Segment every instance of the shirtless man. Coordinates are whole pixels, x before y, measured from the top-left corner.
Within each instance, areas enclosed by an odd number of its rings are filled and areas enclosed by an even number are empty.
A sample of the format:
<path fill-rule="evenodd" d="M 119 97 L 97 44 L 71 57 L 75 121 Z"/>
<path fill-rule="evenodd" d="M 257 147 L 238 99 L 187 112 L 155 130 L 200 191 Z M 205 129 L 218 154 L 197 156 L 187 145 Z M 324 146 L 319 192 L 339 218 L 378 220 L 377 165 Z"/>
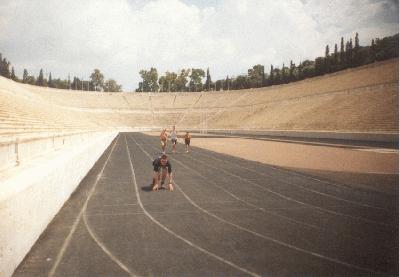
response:
<path fill-rule="evenodd" d="M 190 132 L 186 132 L 185 136 L 184 137 L 186 149 L 186 153 L 190 152 L 189 151 L 189 147 L 190 145 L 191 135 L 188 133 Z"/>
<path fill-rule="evenodd" d="M 163 129 L 163 130 L 160 135 L 160 141 L 163 155 L 164 153 L 165 155 L 165 150 L 166 148 L 168 135 L 166 129 Z"/>

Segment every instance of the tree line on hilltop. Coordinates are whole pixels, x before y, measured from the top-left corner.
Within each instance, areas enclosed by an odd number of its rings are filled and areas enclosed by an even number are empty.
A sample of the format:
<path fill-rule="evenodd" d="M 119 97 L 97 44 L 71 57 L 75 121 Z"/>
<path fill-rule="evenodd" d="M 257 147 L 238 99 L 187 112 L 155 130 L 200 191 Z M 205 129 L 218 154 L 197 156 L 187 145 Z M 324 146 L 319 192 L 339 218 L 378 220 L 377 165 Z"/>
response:
<path fill-rule="evenodd" d="M 7 78 L 11 79 L 17 82 L 38 86 L 62 89 L 66 89 L 88 91 L 118 92 L 122 91 L 122 86 L 117 84 L 116 80 L 110 79 L 105 80 L 104 76 L 99 69 L 95 69 L 91 75 L 89 80 L 84 80 L 74 76 L 71 82 L 70 75 L 67 79 L 53 78 L 51 72 L 49 73 L 48 78 L 43 73 L 43 69 L 41 69 L 38 76 L 29 75 L 27 69 L 24 69 L 22 79 L 18 78 L 15 72 L 14 67 L 12 67 L 10 62 L 6 58 L 2 58 L 2 54 L 0 52 L 0 75 Z"/>
<path fill-rule="evenodd" d="M 291 61 L 287 66 L 283 63 L 281 68 L 272 66 L 267 74 L 263 65 L 258 64 L 249 69 L 246 75 L 240 75 L 236 77 L 230 77 L 212 82 L 209 69 L 206 70 L 194 68 L 190 69 L 181 69 L 178 73 L 166 71 L 165 75 L 158 76 L 157 69 L 152 67 L 150 70 L 140 70 L 139 73 L 142 79 L 136 92 L 170 92 L 193 91 L 210 91 L 233 90 L 256 88 L 288 83 L 322 75 L 387 59 L 398 57 L 398 44 L 399 34 L 389 37 L 372 39 L 370 46 L 360 46 L 358 33 L 356 33 L 355 38 L 345 42 L 342 36 L 340 46 L 335 44 L 333 51 L 326 44 L 324 57 L 318 57 L 314 60 L 306 60 L 301 62 L 297 65 Z"/>
<path fill-rule="evenodd" d="M 209 68 L 205 71 L 199 68 L 181 69 L 178 73 L 166 71 L 164 75 L 159 76 L 156 67 L 149 70 L 140 70 L 139 73 L 142 80 L 135 92 L 182 92 L 234 90 L 264 87 L 269 86 L 289 83 L 342 70 L 392 58 L 398 57 L 399 45 L 399 34 L 383 38 L 372 39 L 370 46 L 360 46 L 357 32 L 353 42 L 352 38 L 345 42 L 341 37 L 340 46 L 334 45 L 333 52 L 326 44 L 324 57 L 318 57 L 314 60 L 301 61 L 297 66 L 292 60 L 288 66 L 283 63 L 281 68 L 270 65 L 269 74 L 265 72 L 264 66 L 260 64 L 255 65 L 245 74 L 218 80 L 212 82 Z M 34 85 L 53 88 L 92 91 L 117 92 L 121 91 L 122 86 L 112 79 L 105 80 L 99 69 L 95 69 L 87 81 L 74 76 L 72 82 L 68 75 L 68 79 L 52 78 L 51 71 L 48 76 L 44 76 L 42 68 L 37 78 L 24 69 L 22 79 L 18 78 L 10 62 L 0 54 L 0 75 L 18 82 Z"/>

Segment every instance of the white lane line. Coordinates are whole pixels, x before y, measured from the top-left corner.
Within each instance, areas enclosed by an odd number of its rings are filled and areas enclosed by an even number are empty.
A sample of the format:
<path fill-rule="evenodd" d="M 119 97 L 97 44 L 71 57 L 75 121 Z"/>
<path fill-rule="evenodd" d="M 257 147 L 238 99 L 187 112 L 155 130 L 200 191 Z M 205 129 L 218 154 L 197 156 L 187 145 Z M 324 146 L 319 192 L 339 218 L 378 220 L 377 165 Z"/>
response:
<path fill-rule="evenodd" d="M 320 179 L 316 177 L 310 175 L 295 171 L 277 167 L 269 164 L 265 164 L 265 166 L 267 166 L 271 168 L 276 170 L 285 172 L 292 175 L 296 175 L 323 183 L 328 184 L 332 186 L 338 187 L 344 189 L 351 190 L 353 189 L 348 187 L 344 184 L 340 183 L 335 183 L 325 180 Z M 231 136 L 224 135 L 220 135 L 220 136 L 229 138 Z M 201 153 L 197 151 L 192 151 L 199 154 L 201 154 Z M 203 150 L 209 151 L 211 151 L 207 149 L 205 149 Z"/>
<path fill-rule="evenodd" d="M 107 207 L 120 207 L 131 206 L 135 206 L 139 204 L 135 203 L 126 203 L 124 204 L 105 204 L 102 206 Z"/>
<path fill-rule="evenodd" d="M 277 217 L 282 218 L 290 223 L 305 226 L 309 228 L 311 228 L 321 230 L 327 230 L 316 225 L 311 224 L 295 220 L 295 219 L 270 211 L 270 209 L 267 209 L 259 207 L 251 203 L 240 198 L 236 195 L 227 190 L 222 186 L 219 185 L 215 182 L 206 177 L 197 171 L 189 167 L 188 167 L 173 157 L 172 159 L 176 161 L 183 167 L 189 170 L 190 170 L 208 182 L 217 187 L 229 195 L 233 198 L 247 205 L 263 212 L 271 215 Z M 136 142 L 136 140 L 131 137 L 128 137 L 131 139 L 145 152 L 141 146 Z M 265 201 L 278 202 L 282 202 L 282 200 L 267 200 Z M 157 149 L 151 145 L 150 145 L 153 149 Z"/>
<path fill-rule="evenodd" d="M 360 151 L 370 151 L 382 153 L 398 153 L 399 151 L 398 149 L 384 148 L 378 148 L 370 146 L 356 145 L 328 143 L 322 142 L 316 142 L 300 140 L 290 139 L 283 139 L 285 138 L 280 139 L 267 137 L 261 137 L 257 138 L 257 137 L 246 136 L 231 134 L 229 135 L 208 133 L 210 134 L 228 138 L 237 138 L 268 141 L 287 143 L 295 143 L 308 145 L 325 146 L 335 148 L 343 148 L 351 150 Z"/>
<path fill-rule="evenodd" d="M 311 251 L 306 250 L 295 246 L 296 245 L 289 244 L 265 235 L 261 234 L 236 224 L 222 218 L 204 209 L 196 204 L 180 187 L 176 182 L 174 182 L 175 186 L 190 203 L 194 206 L 208 215 L 218 220 L 234 227 L 240 230 L 247 232 L 256 236 L 267 240 L 288 248 L 319 258 L 325 260 L 338 264 L 342 265 L 349 268 L 356 269 L 361 271 L 370 273 L 377 274 L 385 275 L 387 273 L 377 271 L 367 268 L 355 265 L 333 258 Z M 135 139 L 131 138 L 142 151 L 151 159 L 150 154 L 145 150 L 137 143 Z"/>
<path fill-rule="evenodd" d="M 50 277 L 54 276 L 58 266 L 62 259 L 75 231 L 76 231 L 78 225 L 86 209 L 87 204 L 94 192 L 98 182 L 100 179 L 107 164 L 116 145 L 119 138 L 119 134 L 118 136 L 114 143 L 102 168 L 97 176 L 97 177 L 94 184 L 91 189 L 86 200 L 75 221 L 59 252 L 53 265 L 48 275 Z M 135 276 L 129 270 L 128 268 L 121 263 L 117 262 L 118 265 L 131 276 Z M 110 254 L 106 252 L 108 256 Z M 95 239 L 96 243 L 98 242 Z"/>
<path fill-rule="evenodd" d="M 253 276 L 262 276 L 258 274 L 253 272 L 252 272 L 233 263 L 195 244 L 181 236 L 177 234 L 155 219 L 144 207 L 140 197 L 139 192 L 138 186 L 136 181 L 136 177 L 131 158 L 131 155 L 129 149 L 128 144 L 125 138 L 126 147 L 130 165 L 131 171 L 132 180 L 134 185 L 136 196 L 139 204 L 146 216 L 161 228 L 175 237 L 181 240 L 192 247 L 218 260 L 240 271 Z"/>
<path fill-rule="evenodd" d="M 105 204 L 101 206 L 112 207 L 118 207 L 131 206 L 135 206 L 140 205 L 137 203 L 123 203 L 119 204 Z M 225 201 L 205 201 L 205 203 L 212 204 L 219 204 L 224 203 L 235 202 L 237 201 L 227 200 Z M 152 203 L 152 205 L 159 205 L 170 204 L 170 202 L 159 202 L 155 203 Z M 175 206 L 177 204 L 187 204 L 187 202 L 174 202 Z M 281 201 L 280 199 L 279 201 Z"/>
<path fill-rule="evenodd" d="M 279 181 L 288 185 L 293 185 L 293 186 L 301 188 L 301 189 L 325 196 L 326 197 L 345 202 L 353 204 L 359 206 L 375 209 L 384 210 L 388 211 L 389 209 L 381 207 L 371 205 L 360 202 L 350 200 L 339 197 L 312 189 L 306 187 L 301 185 L 296 184 L 292 182 L 288 182 L 286 181 L 261 172 L 236 164 L 226 160 L 222 160 L 218 158 L 196 151 L 196 153 L 200 155 L 205 156 L 208 158 L 212 158 L 215 160 L 227 163 L 228 164 L 242 168 L 249 171 L 269 178 L 273 178 Z M 200 162 L 208 166 L 210 166 L 209 164 L 202 162 Z M 194 159 L 195 158 L 189 157 L 190 159 Z M 196 163 L 200 161 L 196 160 Z"/>
<path fill-rule="evenodd" d="M 112 261 L 113 261 L 126 272 L 131 276 L 138 276 L 134 274 L 133 274 L 128 267 L 124 264 L 117 258 L 113 255 L 111 251 L 99 240 L 93 231 L 90 227 L 87 221 L 87 215 L 85 211 L 83 215 L 83 220 L 88 231 L 90 235 L 93 239 L 98 245 L 109 257 Z M 86 212 L 86 207 L 85 210 Z"/>
<path fill-rule="evenodd" d="M 263 212 L 270 215 L 281 218 L 293 224 L 300 225 L 310 228 L 315 229 L 322 230 L 326 230 L 316 225 L 315 225 L 299 221 L 289 217 L 271 211 L 271 209 L 265 208 L 260 207 L 247 201 L 242 199 L 236 195 L 227 190 L 222 186 L 218 185 L 217 183 L 212 180 L 209 179 L 194 169 L 191 168 L 185 165 L 177 159 L 173 158 L 173 159 L 183 167 L 189 170 L 190 170 L 205 180 L 209 183 L 210 183 L 222 190 L 226 193 L 230 195 L 235 199 L 247 205 Z M 295 209 L 299 209 L 297 206 Z"/>
<path fill-rule="evenodd" d="M 252 211 L 258 211 L 265 212 L 262 210 L 304 210 L 311 209 L 306 207 L 288 208 L 284 207 L 280 208 L 269 208 L 263 209 L 265 208 L 254 207 L 256 208 L 248 208 L 226 209 L 207 209 L 207 211 L 212 212 L 219 212 L 224 213 L 229 212 Z M 104 216 L 116 216 L 139 215 L 144 215 L 144 213 L 142 212 L 118 212 L 114 213 L 91 213 L 89 214 L 85 213 L 85 216 L 89 217 Z M 200 212 L 198 211 L 152 211 L 153 214 L 197 214 Z M 330 229 L 318 228 L 318 227 L 316 229 L 324 230 L 328 230 Z M 350 236 L 355 239 L 359 237 L 354 237 Z M 292 221 L 296 222 L 295 220 Z"/>
<path fill-rule="evenodd" d="M 124 212 L 122 213 L 98 213 L 88 214 L 86 215 L 90 217 L 99 216 L 115 216 L 136 215 L 144 215 L 144 213 L 142 212 Z M 225 213 L 230 212 L 251 211 L 256 211 L 260 209 L 244 208 L 238 208 L 236 209 L 218 209 L 214 210 L 212 209 L 207 211 L 214 212 L 218 212 Z M 197 211 L 152 211 L 153 214 L 198 214 L 201 212 Z"/>
<path fill-rule="evenodd" d="M 398 154 L 399 152 L 399 150 L 397 149 L 391 149 L 377 148 L 373 149 L 375 148 L 370 149 L 372 148 L 369 148 L 365 149 L 356 149 L 354 150 L 360 151 L 373 152 L 385 154 Z"/>
<path fill-rule="evenodd" d="M 355 236 L 347 234 L 344 234 L 335 230 L 332 230 L 332 228 L 327 228 L 312 224 L 300 221 L 284 215 L 271 211 L 274 210 L 297 210 L 316 209 L 312 206 L 291 207 L 269 208 L 262 208 L 240 198 L 215 182 L 207 178 L 197 171 L 185 165 L 179 161 L 175 158 L 171 158 L 180 164 L 183 167 L 193 172 L 205 180 L 209 183 L 219 188 L 239 201 L 243 202 L 247 205 L 255 208 L 267 214 L 284 219 L 285 220 L 292 224 L 295 224 L 307 227 L 313 229 L 321 231 L 325 231 L 358 240 L 361 240 L 359 236 Z M 289 202 L 291 201 L 286 199 L 284 200 L 269 200 L 274 202 L 285 202 L 285 201 Z M 337 205 L 333 206 L 328 206 L 328 208 L 343 207 L 348 207 L 350 206 Z M 142 147 L 136 142 L 136 140 L 130 137 L 140 148 L 144 151 Z M 156 149 L 155 147 L 151 145 L 152 149 Z"/>
<path fill-rule="evenodd" d="M 297 200 L 263 186 L 256 183 L 255 182 L 237 175 L 226 170 L 221 168 L 218 169 L 228 175 L 235 177 L 243 181 L 258 187 L 282 198 L 286 200 L 301 204 L 324 212 L 336 215 L 343 217 L 347 217 L 352 219 L 366 222 L 372 224 L 380 225 L 384 226 L 393 227 L 393 225 L 388 223 L 380 222 L 368 219 L 362 217 L 354 216 L 334 211 L 317 206 Z"/>
<path fill-rule="evenodd" d="M 89 233 L 92 238 L 97 244 L 109 257 L 112 261 L 113 261 L 126 272 L 131 276 L 136 276 L 135 274 L 131 272 L 131 270 L 114 255 L 101 241 L 96 235 L 95 233 L 88 222 L 87 217 L 87 205 L 91 198 L 93 194 L 90 194 L 87 200 L 84 205 L 83 218 L 84 223 Z M 97 185 L 97 181 L 93 189 L 94 190 Z"/>

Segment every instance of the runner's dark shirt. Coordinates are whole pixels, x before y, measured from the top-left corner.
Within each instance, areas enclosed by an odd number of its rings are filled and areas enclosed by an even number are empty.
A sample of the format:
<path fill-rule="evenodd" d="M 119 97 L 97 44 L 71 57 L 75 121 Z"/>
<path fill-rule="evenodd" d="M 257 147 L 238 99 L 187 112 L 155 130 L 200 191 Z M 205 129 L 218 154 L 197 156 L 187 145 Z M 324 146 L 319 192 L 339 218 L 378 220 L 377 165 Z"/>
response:
<path fill-rule="evenodd" d="M 159 171 L 161 167 L 166 168 L 167 166 L 168 170 L 168 173 L 171 173 L 172 172 L 172 168 L 170 163 L 168 160 L 165 166 L 162 166 L 161 161 L 161 159 L 159 158 L 157 158 L 153 161 L 154 171 L 158 172 Z"/>

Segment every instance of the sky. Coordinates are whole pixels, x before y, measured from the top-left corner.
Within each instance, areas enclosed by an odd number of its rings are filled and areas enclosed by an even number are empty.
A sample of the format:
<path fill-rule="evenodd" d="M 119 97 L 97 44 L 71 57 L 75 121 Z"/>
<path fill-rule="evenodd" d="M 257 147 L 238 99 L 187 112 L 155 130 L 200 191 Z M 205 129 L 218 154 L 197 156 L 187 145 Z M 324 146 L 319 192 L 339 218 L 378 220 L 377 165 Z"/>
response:
<path fill-rule="evenodd" d="M 134 91 L 141 79 L 138 71 L 155 67 L 162 76 L 166 71 L 178 72 L 183 68 L 209 68 L 212 80 L 246 74 L 248 69 L 260 63 L 269 69 L 270 65 L 281 67 L 282 63 L 289 64 L 292 59 L 294 63 L 324 55 L 326 45 L 333 49 L 336 42 L 339 46 L 341 37 L 349 41 L 358 31 L 361 45 L 370 45 L 372 38 L 382 38 L 399 32 L 399 5 L 397 0 L 331 0 L 327 1 L 311 0 L 155 0 L 42 0 L 38 1 L 24 0 L 0 0 L 0 53 L 10 61 L 18 77 L 22 77 L 23 69 L 27 69 L 30 75 L 38 76 L 40 69 L 47 75 L 50 71 L 53 78 L 67 79 L 68 75 L 87 80 L 96 67 L 107 79 L 112 78 L 122 85 L 124 91 Z"/>

